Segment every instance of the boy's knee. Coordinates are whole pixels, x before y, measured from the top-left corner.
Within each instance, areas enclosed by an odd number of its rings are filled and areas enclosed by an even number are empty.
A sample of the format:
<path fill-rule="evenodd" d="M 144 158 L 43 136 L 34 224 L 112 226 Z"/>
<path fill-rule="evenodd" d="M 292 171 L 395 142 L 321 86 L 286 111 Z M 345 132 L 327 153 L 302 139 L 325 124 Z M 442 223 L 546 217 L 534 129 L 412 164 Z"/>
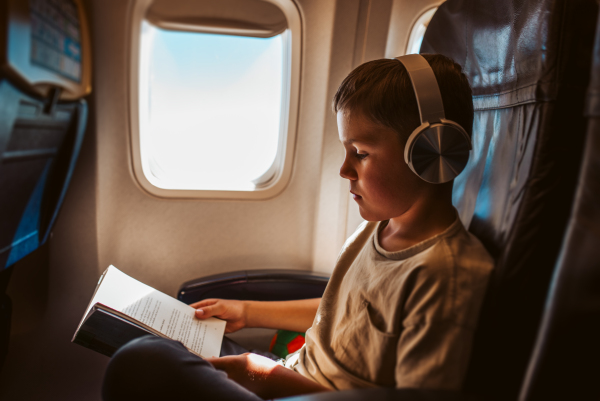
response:
<path fill-rule="evenodd" d="M 120 348 L 113 356 L 113 360 L 126 360 L 137 359 L 141 357 L 145 357 L 149 359 L 167 359 L 176 352 L 188 352 L 181 343 L 175 341 L 162 338 L 151 335 L 146 335 L 132 340 Z"/>
<path fill-rule="evenodd" d="M 261 401 L 258 397 L 228 378 L 225 372 L 216 370 L 213 365 L 191 353 L 179 342 L 151 336 L 145 336 L 130 342 L 118 350 L 114 355 L 107 368 L 102 389 L 102 396 L 104 401 L 155 400 L 186 399 L 236 401 L 244 400 L 249 401 Z"/>
<path fill-rule="evenodd" d="M 142 369 L 145 373 L 157 371 L 153 367 L 172 364 L 178 353 L 182 352 L 187 352 L 181 343 L 149 335 L 132 340 L 120 348 L 113 356 L 109 365 L 107 372 L 116 371 L 121 375 L 134 374 Z"/>
<path fill-rule="evenodd" d="M 117 351 L 113 356 L 107 368 L 104 379 L 102 393 L 104 400 L 123 400 L 143 397 L 147 399 L 159 399 L 169 396 L 172 386 L 177 380 L 178 367 L 188 359 L 193 358 L 195 364 L 204 365 L 210 369 L 214 369 L 209 363 L 189 353 L 181 343 L 149 335 L 132 340 Z"/>

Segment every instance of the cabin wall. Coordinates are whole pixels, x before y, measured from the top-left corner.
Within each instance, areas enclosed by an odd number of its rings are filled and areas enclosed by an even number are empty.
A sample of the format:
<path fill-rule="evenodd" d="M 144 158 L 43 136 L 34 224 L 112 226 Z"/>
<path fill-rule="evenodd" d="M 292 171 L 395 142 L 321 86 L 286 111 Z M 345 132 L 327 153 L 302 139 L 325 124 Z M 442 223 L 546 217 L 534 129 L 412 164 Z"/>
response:
<path fill-rule="evenodd" d="M 312 236 L 321 162 L 314 155 L 321 155 L 329 58 L 321 56 L 330 52 L 335 2 L 308 2 L 301 10 L 305 27 L 304 34 L 300 113 L 292 177 L 287 187 L 279 196 L 266 200 L 195 200 L 161 199 L 145 193 L 136 182 L 131 167 L 129 96 L 129 75 L 130 49 L 128 45 L 130 32 L 128 22 L 131 18 L 132 2 L 111 1 L 93 3 L 94 20 L 112 22 L 112 28 L 96 35 L 94 41 L 97 60 L 107 60 L 95 72 L 96 85 L 97 114 L 108 118 L 97 119 L 95 130 L 102 135 L 98 140 L 97 211 L 99 260 L 98 275 L 110 264 L 168 294 L 174 294 L 183 281 L 206 275 L 242 269 L 279 268 L 312 269 Z"/>
<path fill-rule="evenodd" d="M 357 205 L 351 198 L 348 181 L 339 177 L 339 169 L 344 159 L 344 151 L 339 142 L 336 117 L 331 110 L 331 100 L 340 84 L 350 71 L 364 62 L 383 57 L 385 49 L 390 18 L 391 0 L 358 0 L 341 2 L 336 10 L 333 43 L 331 50 L 331 62 L 329 68 L 329 85 L 324 108 L 326 112 L 323 133 L 323 143 L 321 181 L 315 225 L 313 267 L 317 271 L 332 271 L 336 258 L 345 240 L 357 227 L 363 221 L 359 214 Z"/>

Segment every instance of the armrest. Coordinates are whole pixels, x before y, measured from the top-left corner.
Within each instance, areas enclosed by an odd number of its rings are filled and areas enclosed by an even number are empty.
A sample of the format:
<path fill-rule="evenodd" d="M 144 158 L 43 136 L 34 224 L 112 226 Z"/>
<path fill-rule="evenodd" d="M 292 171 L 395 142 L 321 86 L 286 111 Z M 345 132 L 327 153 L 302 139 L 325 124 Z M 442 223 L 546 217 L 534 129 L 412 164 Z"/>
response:
<path fill-rule="evenodd" d="M 369 389 L 359 389 L 329 392 L 286 398 L 279 400 L 292 401 L 367 401 L 373 400 L 382 401 L 484 401 L 486 399 L 463 394 L 458 392 L 412 389 L 375 388 Z"/>
<path fill-rule="evenodd" d="M 266 301 L 277 301 L 316 298 L 321 297 L 329 280 L 330 274 L 324 273 L 300 270 L 289 270 L 280 269 L 276 270 L 251 270 L 237 271 L 203 277 L 184 283 L 179 289 L 177 297 L 180 301 L 190 304 L 208 298 L 215 298 Z"/>

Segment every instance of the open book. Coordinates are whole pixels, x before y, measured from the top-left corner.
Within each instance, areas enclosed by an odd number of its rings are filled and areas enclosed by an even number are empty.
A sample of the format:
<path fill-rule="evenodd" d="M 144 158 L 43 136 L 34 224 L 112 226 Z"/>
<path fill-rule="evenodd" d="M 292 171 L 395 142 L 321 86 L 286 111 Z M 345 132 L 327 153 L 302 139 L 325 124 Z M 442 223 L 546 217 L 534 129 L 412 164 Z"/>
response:
<path fill-rule="evenodd" d="M 91 301 L 87 308 L 74 336 L 71 341 L 106 355 L 111 356 L 121 346 L 133 339 L 147 334 L 151 334 L 180 341 L 191 352 L 202 357 L 219 357 L 226 321 L 214 318 L 199 320 L 194 317 L 195 309 L 130 277 L 111 265 L 101 276 Z"/>

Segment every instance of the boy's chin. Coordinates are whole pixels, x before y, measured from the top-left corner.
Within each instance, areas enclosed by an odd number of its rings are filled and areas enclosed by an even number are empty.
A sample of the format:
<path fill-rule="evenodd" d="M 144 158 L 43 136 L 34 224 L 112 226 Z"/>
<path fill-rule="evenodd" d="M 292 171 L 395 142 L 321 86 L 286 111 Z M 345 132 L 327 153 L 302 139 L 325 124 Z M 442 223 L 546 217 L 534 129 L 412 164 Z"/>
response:
<path fill-rule="evenodd" d="M 382 210 L 371 210 L 363 205 L 359 205 L 359 212 L 362 218 L 367 221 L 374 222 L 384 221 L 389 220 L 395 216 L 393 212 Z"/>
<path fill-rule="evenodd" d="M 359 212 L 362 218 L 367 221 L 382 221 L 376 214 L 371 212 L 367 210 L 362 207 L 359 207 Z"/>

